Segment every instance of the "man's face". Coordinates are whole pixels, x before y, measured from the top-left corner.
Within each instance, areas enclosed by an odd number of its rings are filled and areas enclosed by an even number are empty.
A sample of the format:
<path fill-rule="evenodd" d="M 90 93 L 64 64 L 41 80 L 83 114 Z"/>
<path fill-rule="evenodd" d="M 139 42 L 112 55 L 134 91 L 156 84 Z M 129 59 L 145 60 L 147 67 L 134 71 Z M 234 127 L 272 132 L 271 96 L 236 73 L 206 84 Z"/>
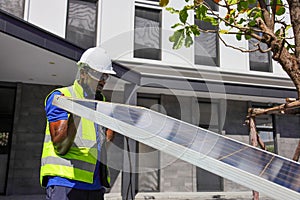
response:
<path fill-rule="evenodd" d="M 109 75 L 104 73 L 99 74 L 97 74 L 101 76 L 98 78 L 97 78 L 89 73 L 88 72 L 87 83 L 92 91 L 96 92 L 97 91 L 98 91 L 102 92 L 105 84 L 108 79 Z"/>
<path fill-rule="evenodd" d="M 101 73 L 94 70 L 90 68 L 86 68 L 85 70 L 84 68 L 80 70 L 80 77 L 79 82 L 83 88 L 85 95 L 86 98 L 90 99 L 94 99 L 98 94 L 98 97 L 101 96 L 105 84 L 109 77 L 109 75 L 105 73 Z"/>

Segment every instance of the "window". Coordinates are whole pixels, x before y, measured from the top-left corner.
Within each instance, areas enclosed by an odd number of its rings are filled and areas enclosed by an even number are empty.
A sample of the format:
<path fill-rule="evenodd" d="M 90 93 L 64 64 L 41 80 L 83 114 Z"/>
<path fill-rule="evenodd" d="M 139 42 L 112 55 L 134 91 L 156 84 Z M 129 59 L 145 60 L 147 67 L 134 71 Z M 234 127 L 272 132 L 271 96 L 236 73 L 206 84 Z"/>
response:
<path fill-rule="evenodd" d="M 205 128 L 215 132 L 218 133 L 220 132 L 219 123 L 219 104 L 216 102 L 204 101 L 200 101 L 198 102 L 199 106 L 200 116 L 199 123 L 199 127 Z M 197 167 L 196 169 L 197 187 L 197 191 L 200 192 L 217 191 L 223 191 L 223 181 L 222 177 L 219 176 L 207 171 Z"/>
<path fill-rule="evenodd" d="M 271 72 L 272 72 L 271 63 L 271 57 L 270 53 L 264 53 L 257 51 L 253 52 L 249 52 L 250 70 L 252 71 Z M 249 47 L 249 50 L 254 49 L 258 48 L 257 47 L 256 44 L 259 42 L 255 39 L 253 38 L 251 38 L 248 43 Z M 257 6 L 258 2 L 257 1 L 254 3 L 249 5 L 249 8 L 252 8 Z M 268 49 L 267 45 L 262 43 L 260 43 L 261 48 L 264 49 Z M 269 0 L 266 1 L 269 2 Z"/>
<path fill-rule="evenodd" d="M 139 169 L 138 178 L 138 191 L 141 192 L 158 192 L 160 189 L 160 184 L 159 186 L 160 178 L 160 152 L 157 150 L 141 143 L 139 143 L 138 146 L 138 165 Z M 160 110 L 160 98 L 158 97 L 151 97 L 139 96 L 137 100 L 137 105 L 149 108 L 149 109 L 154 110 L 159 112 Z"/>
<path fill-rule="evenodd" d="M 201 32 L 200 36 L 196 37 L 195 38 L 195 47 L 194 45 L 195 51 L 195 64 L 204 65 L 214 66 L 218 66 L 219 65 L 218 58 L 218 45 L 217 34 L 215 33 L 205 33 Z M 195 24 L 198 25 L 200 29 L 205 30 L 217 30 L 218 27 L 216 26 L 211 25 L 211 23 L 202 21 L 195 19 Z"/>
<path fill-rule="evenodd" d="M 270 53 L 264 53 L 257 51 L 253 52 L 250 52 L 249 54 L 250 66 L 250 70 L 256 71 L 267 72 L 272 72 L 271 61 Z M 258 48 L 254 45 L 258 42 L 256 39 L 253 38 L 249 40 L 249 50 Z M 262 49 L 266 49 L 268 48 L 266 44 L 260 43 L 260 45 Z"/>
<path fill-rule="evenodd" d="M 97 20 L 96 22 L 97 14 L 97 1 L 93 0 L 88 1 L 74 0 L 69 0 L 68 7 L 68 17 L 67 22 L 66 39 L 71 42 L 85 49 L 96 45 L 96 28 Z"/>
<path fill-rule="evenodd" d="M 260 137 L 266 146 L 268 152 L 269 151 L 275 153 L 277 153 L 276 138 L 276 133 L 274 132 L 273 125 L 275 122 L 275 118 L 271 115 L 260 115 L 255 117 L 256 127 L 259 137 Z M 272 106 L 267 104 L 261 103 L 253 103 L 252 106 L 254 108 L 264 108 L 264 109 L 272 107 Z"/>
<path fill-rule="evenodd" d="M 218 11 L 218 6 L 214 1 L 210 0 L 204 0 L 205 4 L 209 6 L 213 11 Z"/>
<path fill-rule="evenodd" d="M 161 10 L 137 6 L 135 8 L 135 20 L 134 43 L 134 58 L 141 58 L 157 60 L 161 60 Z"/>
<path fill-rule="evenodd" d="M 5 11 L 15 16 L 23 19 L 24 13 L 24 0 L 5 0 L 1 0 L 0 3 L 0 9 Z"/>
<path fill-rule="evenodd" d="M 198 104 L 199 104 L 200 118 L 199 125 L 200 127 L 208 129 L 217 133 L 219 133 L 219 104 L 217 103 L 211 102 L 199 101 Z"/>

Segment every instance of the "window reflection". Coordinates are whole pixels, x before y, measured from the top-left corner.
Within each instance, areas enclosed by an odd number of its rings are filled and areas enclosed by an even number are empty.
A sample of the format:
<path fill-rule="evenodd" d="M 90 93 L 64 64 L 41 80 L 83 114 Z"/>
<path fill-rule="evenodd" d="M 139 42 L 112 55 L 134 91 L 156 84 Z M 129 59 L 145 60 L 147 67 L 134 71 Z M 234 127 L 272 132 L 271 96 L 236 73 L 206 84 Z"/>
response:
<path fill-rule="evenodd" d="M 67 24 L 66 39 L 71 42 L 83 48 L 87 48 L 95 46 L 96 42 L 96 26 L 97 6 L 97 2 L 95 1 L 90 1 L 70 0 L 68 4 L 68 17 Z"/>

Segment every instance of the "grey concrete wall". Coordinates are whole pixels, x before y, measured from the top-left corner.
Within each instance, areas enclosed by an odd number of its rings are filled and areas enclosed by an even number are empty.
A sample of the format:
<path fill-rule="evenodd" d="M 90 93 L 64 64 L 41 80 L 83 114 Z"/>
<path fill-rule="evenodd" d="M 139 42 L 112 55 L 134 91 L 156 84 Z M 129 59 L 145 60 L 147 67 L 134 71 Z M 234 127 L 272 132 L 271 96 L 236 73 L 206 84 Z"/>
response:
<path fill-rule="evenodd" d="M 46 86 L 26 84 L 18 84 L 17 89 L 14 122 L 14 126 L 12 136 L 12 143 L 10 156 L 8 177 L 7 194 L 37 194 L 44 193 L 44 190 L 40 187 L 39 180 L 40 161 L 46 120 L 44 109 L 44 100 L 46 96 L 53 88 L 53 86 Z"/>
<path fill-rule="evenodd" d="M 278 137 L 278 154 L 282 156 L 287 158 L 292 159 L 295 151 L 299 142 L 299 139 L 297 138 L 284 138 L 280 137 L 279 139 Z"/>
<path fill-rule="evenodd" d="M 167 154 L 163 153 L 161 153 L 161 169 L 160 192 L 191 192 L 195 191 L 195 181 L 194 179 L 195 173 L 193 173 L 194 169 L 194 166 L 188 163 Z"/>
<path fill-rule="evenodd" d="M 20 18 L 23 18 L 24 8 L 24 0 L 0 0 L 0 9 L 1 9 Z"/>

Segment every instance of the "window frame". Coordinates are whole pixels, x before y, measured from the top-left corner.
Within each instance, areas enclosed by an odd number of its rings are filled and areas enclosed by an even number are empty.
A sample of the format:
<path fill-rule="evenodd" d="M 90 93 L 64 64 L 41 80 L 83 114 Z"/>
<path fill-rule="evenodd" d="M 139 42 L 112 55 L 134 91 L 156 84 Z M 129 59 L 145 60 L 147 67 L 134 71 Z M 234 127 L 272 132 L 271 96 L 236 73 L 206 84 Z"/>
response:
<path fill-rule="evenodd" d="M 97 38 L 98 24 L 98 17 L 99 13 L 98 10 L 99 4 L 99 0 L 67 0 L 67 14 L 66 18 L 65 35 L 65 39 L 70 42 L 76 45 L 77 46 L 84 48 L 88 48 L 91 47 L 96 46 L 97 42 Z M 94 3 L 95 5 L 95 28 L 94 26 L 95 32 L 94 30 L 93 37 L 94 39 L 93 44 L 88 45 L 84 46 L 82 46 L 79 44 L 72 41 L 68 38 L 69 20 L 70 19 L 69 14 L 69 6 L 71 1 L 75 2 L 74 1 L 90 3 Z"/>
<path fill-rule="evenodd" d="M 262 72 L 273 73 L 273 68 L 272 63 L 271 52 L 264 53 L 257 51 L 253 52 L 249 52 L 248 54 L 249 58 L 249 70 L 251 71 Z M 268 59 L 267 57 L 268 62 L 265 66 L 264 63 L 265 62 L 255 62 L 251 61 L 251 57 L 250 54 L 255 54 L 253 53 L 266 54 L 267 54 Z M 267 68 L 267 70 L 261 70 L 255 69 L 255 63 L 260 63 L 264 66 L 261 67 L 261 66 L 258 68 L 263 68 L 263 69 Z M 250 51 L 250 42 L 252 42 L 251 38 L 248 42 L 248 48 Z"/>
<path fill-rule="evenodd" d="M 211 57 L 206 57 L 211 59 L 213 60 L 215 65 L 212 65 L 212 64 L 208 62 L 198 63 L 196 60 L 196 35 L 194 38 L 194 64 L 197 65 L 201 65 L 211 67 L 220 67 L 220 43 L 218 38 L 217 33 L 212 33 L 210 34 L 215 34 L 216 41 L 215 39 L 216 45 L 216 56 L 215 58 Z M 200 24 L 202 21 L 195 18 L 197 17 L 194 17 L 194 24 L 198 26 L 196 23 L 198 20 L 199 22 Z M 209 34 L 207 33 L 202 33 L 201 31 L 200 35 L 203 34 Z M 216 26 L 216 30 L 218 30 L 218 28 L 220 27 Z M 205 22 L 208 23 L 210 22 Z"/>
<path fill-rule="evenodd" d="M 158 2 L 148 1 L 138 1 L 136 0 L 134 6 L 134 25 L 133 44 L 133 53 L 132 57 L 135 59 L 145 59 L 149 60 L 162 61 L 162 8 L 160 7 L 159 6 Z M 141 55 L 135 55 L 138 54 L 143 54 L 143 52 L 137 52 L 140 50 L 144 50 L 142 49 L 137 49 L 136 51 L 136 35 L 135 37 L 137 27 L 136 26 L 136 10 L 138 7 L 142 9 L 149 10 L 154 10 L 158 12 L 159 24 L 158 29 L 159 27 L 159 36 L 158 40 L 159 46 L 157 50 L 158 51 L 157 56 L 158 57 L 154 57 L 157 55 L 152 55 L 152 53 L 150 57 L 148 57 Z M 156 49 L 154 48 L 145 48 L 145 50 L 148 49 Z"/>
<path fill-rule="evenodd" d="M 271 52 L 266 53 L 268 54 L 268 71 L 264 71 L 260 70 L 251 69 L 253 65 L 251 65 L 251 63 L 250 56 L 251 52 L 248 53 L 249 59 L 249 71 L 262 72 L 273 73 L 272 59 Z M 251 8 L 255 7 L 258 3 L 258 1 L 257 1 L 254 3 L 249 5 L 249 8 Z M 248 50 L 250 50 L 250 45 L 249 45 L 251 40 L 251 38 L 248 42 Z M 267 3 L 271 3 L 269 2 L 271 1 L 267 0 Z M 258 53 L 262 54 L 264 53 L 262 53 L 258 51 Z M 261 62 L 255 62 L 258 63 L 263 63 Z"/>

